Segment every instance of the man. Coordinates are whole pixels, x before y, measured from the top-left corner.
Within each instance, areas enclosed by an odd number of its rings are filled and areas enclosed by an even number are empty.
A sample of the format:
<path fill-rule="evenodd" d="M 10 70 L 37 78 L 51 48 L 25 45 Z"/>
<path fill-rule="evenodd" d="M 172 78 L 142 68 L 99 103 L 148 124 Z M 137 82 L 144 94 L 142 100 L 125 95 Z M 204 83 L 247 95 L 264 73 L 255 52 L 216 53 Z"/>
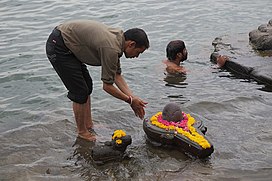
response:
<path fill-rule="evenodd" d="M 230 59 L 228 56 L 224 55 L 220 55 L 219 53 L 216 52 L 212 53 L 210 58 L 211 62 L 216 63 L 218 68 L 223 68 L 232 73 L 235 75 L 237 76 L 235 77 L 246 79 L 252 79 L 261 84 L 271 87 L 272 83 L 272 81 L 271 77 L 268 76 L 264 74 L 265 75 L 263 75 L 256 70 L 255 68 L 251 67 L 247 67 L 231 60 Z"/>
<path fill-rule="evenodd" d="M 187 50 L 185 44 L 182 40 L 175 40 L 169 42 L 166 48 L 166 52 L 167 60 L 163 61 L 166 65 L 166 72 L 170 74 L 186 74 L 186 71 L 184 67 L 180 65 L 180 63 L 186 60 L 188 55 Z"/>
<path fill-rule="evenodd" d="M 213 63 L 217 64 L 218 68 L 224 68 L 231 72 L 236 74 L 245 78 L 250 78 L 250 74 L 252 73 L 253 69 L 252 67 L 246 67 L 239 64 L 230 60 L 228 56 L 224 55 L 221 55 L 217 53 L 212 53 L 210 58 Z"/>
<path fill-rule="evenodd" d="M 125 32 L 119 29 L 110 27 L 98 22 L 90 20 L 72 20 L 64 23 L 56 27 L 50 35 L 46 44 L 46 52 L 49 60 L 64 84 L 68 91 L 67 97 L 73 102 L 73 110 L 77 126 L 78 136 L 89 141 L 96 141 L 95 135 L 93 132 L 93 125 L 91 113 L 91 101 L 90 94 L 92 93 L 93 85 L 92 80 L 87 69 L 86 65 L 97 66 L 101 66 L 101 79 L 103 82 L 103 90 L 113 96 L 130 104 L 130 105 L 136 116 L 143 119 L 145 113 L 144 108 L 147 103 L 134 95 L 128 86 L 121 74 L 120 58 L 124 52 L 126 58 L 133 58 L 137 57 L 147 49 L 149 48 L 149 41 L 145 32 L 141 29 L 136 28 L 130 29 Z"/>

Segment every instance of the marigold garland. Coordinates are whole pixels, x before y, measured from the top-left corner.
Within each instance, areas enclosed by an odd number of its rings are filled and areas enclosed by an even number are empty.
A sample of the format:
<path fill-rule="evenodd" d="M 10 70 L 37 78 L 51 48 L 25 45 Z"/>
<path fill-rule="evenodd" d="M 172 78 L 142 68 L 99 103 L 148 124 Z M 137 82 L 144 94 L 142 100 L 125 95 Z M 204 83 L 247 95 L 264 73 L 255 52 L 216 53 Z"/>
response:
<path fill-rule="evenodd" d="M 115 140 L 116 144 L 119 144 L 117 145 L 122 144 L 122 140 L 119 138 L 123 138 L 121 137 L 126 136 L 126 133 L 122 130 L 115 130 L 112 136 L 112 140 Z"/>
<path fill-rule="evenodd" d="M 162 117 L 162 112 L 159 112 L 152 116 L 150 120 L 152 124 L 160 128 L 167 130 L 174 130 L 175 132 L 180 134 L 197 143 L 204 149 L 209 148 L 211 147 L 210 143 L 201 135 L 199 134 L 193 126 L 194 122 L 195 124 L 195 119 L 188 114 L 183 113 L 184 120 L 180 120 L 182 121 L 176 123 L 172 122 L 168 122 L 167 120 L 163 120 Z"/>

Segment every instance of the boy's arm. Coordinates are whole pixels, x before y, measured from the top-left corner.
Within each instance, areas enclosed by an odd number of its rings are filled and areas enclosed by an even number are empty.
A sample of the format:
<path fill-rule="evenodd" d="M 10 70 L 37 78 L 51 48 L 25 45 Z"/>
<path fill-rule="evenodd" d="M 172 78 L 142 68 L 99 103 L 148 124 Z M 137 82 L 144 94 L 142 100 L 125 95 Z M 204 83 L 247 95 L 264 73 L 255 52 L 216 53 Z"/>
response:
<path fill-rule="evenodd" d="M 251 67 L 247 67 L 232 61 L 226 56 L 219 56 L 217 59 L 217 64 L 220 68 L 224 68 L 230 72 L 231 72 L 239 76 L 241 76 L 241 78 L 250 78 L 251 74 L 253 70 L 253 68 Z"/>
<path fill-rule="evenodd" d="M 245 77 L 243 78 L 248 78 L 250 77 L 253 70 L 253 68 L 251 67 L 247 67 L 232 61 L 228 60 L 223 67 L 224 68 L 229 71 L 240 76 Z"/>

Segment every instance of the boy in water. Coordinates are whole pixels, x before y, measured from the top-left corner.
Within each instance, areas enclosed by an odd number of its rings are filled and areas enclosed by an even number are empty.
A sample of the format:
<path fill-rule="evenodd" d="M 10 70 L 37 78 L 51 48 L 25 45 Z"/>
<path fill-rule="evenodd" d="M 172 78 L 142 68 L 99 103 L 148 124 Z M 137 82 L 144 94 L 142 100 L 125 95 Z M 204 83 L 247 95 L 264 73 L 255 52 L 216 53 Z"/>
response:
<path fill-rule="evenodd" d="M 180 65 L 183 61 L 187 60 L 187 54 L 188 56 L 187 50 L 185 44 L 182 40 L 175 40 L 169 42 L 166 48 L 166 52 L 167 60 L 164 60 L 163 63 L 166 64 L 166 72 L 169 74 L 186 74 L 186 71 L 184 67 Z"/>

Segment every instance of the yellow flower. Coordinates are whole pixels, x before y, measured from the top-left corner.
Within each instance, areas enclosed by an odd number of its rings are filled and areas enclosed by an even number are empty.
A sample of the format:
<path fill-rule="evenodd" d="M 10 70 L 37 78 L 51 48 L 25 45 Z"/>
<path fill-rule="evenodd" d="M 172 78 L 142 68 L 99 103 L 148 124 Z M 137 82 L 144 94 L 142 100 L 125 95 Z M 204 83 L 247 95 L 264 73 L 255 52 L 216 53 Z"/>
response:
<path fill-rule="evenodd" d="M 126 134 L 123 130 L 115 130 L 112 136 L 112 140 L 114 140 L 116 138 L 120 138 L 127 135 Z"/>
<path fill-rule="evenodd" d="M 122 140 L 121 139 L 117 139 L 116 142 L 116 144 L 119 144 L 117 145 L 122 144 Z"/>

